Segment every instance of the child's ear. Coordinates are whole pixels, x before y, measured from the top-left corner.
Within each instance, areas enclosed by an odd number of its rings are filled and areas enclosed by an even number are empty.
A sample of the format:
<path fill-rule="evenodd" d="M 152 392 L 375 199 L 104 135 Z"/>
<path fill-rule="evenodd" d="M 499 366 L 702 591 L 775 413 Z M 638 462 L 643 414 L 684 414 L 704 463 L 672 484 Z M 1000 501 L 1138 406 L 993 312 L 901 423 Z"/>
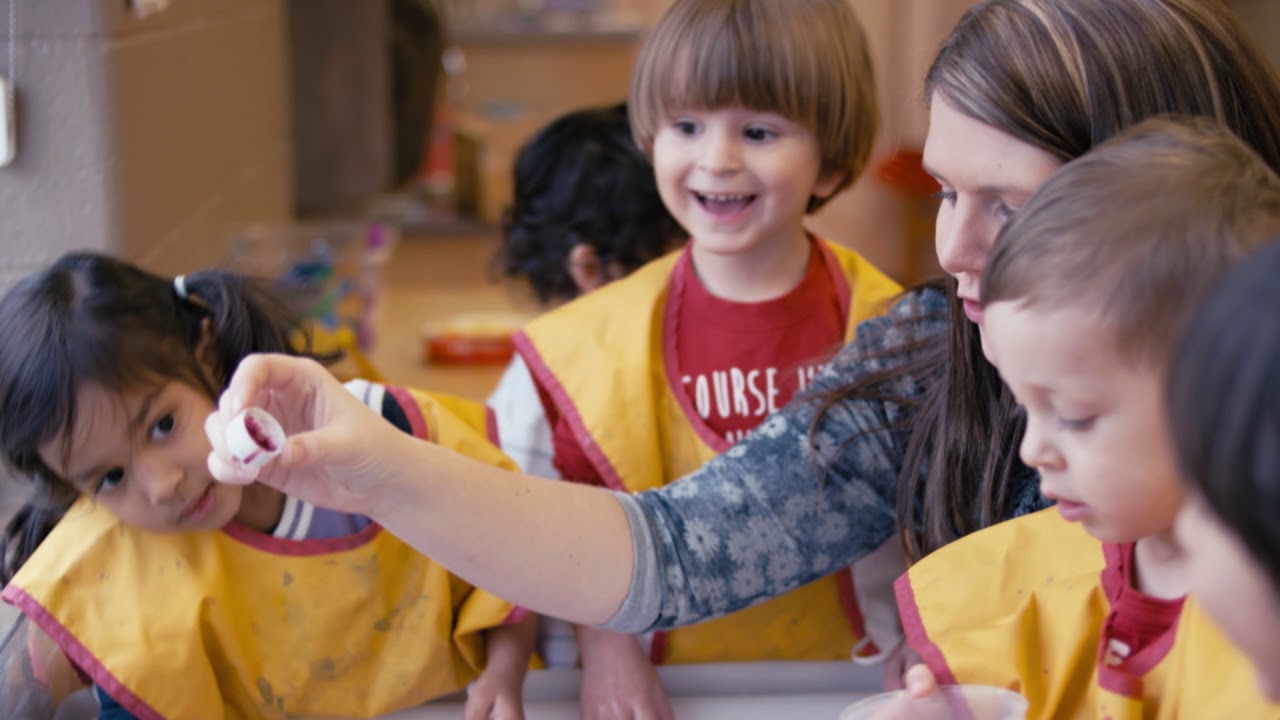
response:
<path fill-rule="evenodd" d="M 812 212 L 813 206 L 818 205 L 829 199 L 849 176 L 849 172 L 845 170 L 826 170 L 821 172 L 816 181 L 811 196 L 809 212 Z"/>
<path fill-rule="evenodd" d="M 595 248 L 588 243 L 578 243 L 571 248 L 566 263 L 566 269 L 578 290 L 579 294 L 585 293 L 603 286 L 610 280 Z"/>

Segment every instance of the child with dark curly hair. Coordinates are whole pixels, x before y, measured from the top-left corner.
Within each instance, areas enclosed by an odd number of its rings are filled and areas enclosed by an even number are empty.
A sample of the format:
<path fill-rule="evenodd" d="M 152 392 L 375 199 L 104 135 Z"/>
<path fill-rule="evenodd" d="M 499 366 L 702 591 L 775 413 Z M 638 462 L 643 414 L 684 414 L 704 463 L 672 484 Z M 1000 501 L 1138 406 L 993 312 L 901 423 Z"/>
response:
<path fill-rule="evenodd" d="M 659 195 L 652 165 L 633 139 L 625 102 L 609 106 L 585 108 L 568 112 L 543 127 L 522 146 L 513 168 L 514 200 L 503 216 L 501 245 L 492 268 L 506 278 L 526 280 L 538 301 L 549 308 L 624 276 L 682 244 L 687 235 L 668 212 Z M 515 357 L 488 401 L 494 422 L 493 437 L 526 472 L 546 477 L 559 477 L 552 463 L 553 449 L 542 406 L 522 358 Z"/>
<path fill-rule="evenodd" d="M 519 151 L 513 170 L 514 188 L 513 204 L 505 211 L 502 223 L 502 244 L 493 265 L 505 277 L 527 280 L 538 300 L 545 305 L 559 304 L 622 276 L 673 249 L 686 235 L 667 210 L 659 196 L 652 165 L 633 140 L 625 102 L 610 106 L 579 109 L 560 116 L 538 131 Z"/>

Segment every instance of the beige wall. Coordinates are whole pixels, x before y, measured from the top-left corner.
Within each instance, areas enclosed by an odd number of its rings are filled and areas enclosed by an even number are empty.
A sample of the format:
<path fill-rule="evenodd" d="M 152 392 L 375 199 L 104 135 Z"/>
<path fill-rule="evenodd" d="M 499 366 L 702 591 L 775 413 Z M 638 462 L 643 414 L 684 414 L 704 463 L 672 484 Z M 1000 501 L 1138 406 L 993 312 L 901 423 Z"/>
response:
<path fill-rule="evenodd" d="M 18 155 L 13 165 L 0 169 L 0 288 L 71 248 L 90 248 L 121 253 L 161 272 L 177 272 L 221 260 L 227 238 L 247 221 L 287 218 L 291 208 L 284 19 L 281 0 L 175 0 L 170 9 L 144 18 L 135 17 L 124 0 L 17 0 Z M 0 57 L 7 57 L 8 26 L 0 36 Z"/>

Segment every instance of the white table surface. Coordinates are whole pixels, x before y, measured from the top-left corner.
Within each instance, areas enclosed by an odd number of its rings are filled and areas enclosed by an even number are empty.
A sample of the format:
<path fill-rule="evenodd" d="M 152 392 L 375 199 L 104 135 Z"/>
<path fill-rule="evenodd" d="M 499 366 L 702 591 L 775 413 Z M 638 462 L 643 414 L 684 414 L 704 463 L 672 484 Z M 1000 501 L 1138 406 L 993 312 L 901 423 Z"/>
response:
<path fill-rule="evenodd" d="M 850 662 L 760 662 L 659 667 L 659 672 L 672 699 L 674 713 L 678 720 L 808 720 L 834 720 L 845 706 L 880 691 L 881 667 L 861 667 Z M 525 720 L 559 720 L 578 718 L 576 693 L 580 673 L 570 670 L 531 671 L 525 683 Z M 440 720 L 462 718 L 462 701 L 452 700 L 436 702 L 385 716 L 385 720 Z"/>

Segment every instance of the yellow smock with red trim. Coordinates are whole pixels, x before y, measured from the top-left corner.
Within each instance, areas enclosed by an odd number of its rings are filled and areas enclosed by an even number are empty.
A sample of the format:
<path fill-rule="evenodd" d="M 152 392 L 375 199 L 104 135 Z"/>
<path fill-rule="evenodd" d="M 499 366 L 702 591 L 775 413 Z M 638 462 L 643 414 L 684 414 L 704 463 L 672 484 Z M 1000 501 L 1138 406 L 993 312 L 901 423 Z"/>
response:
<path fill-rule="evenodd" d="M 1103 544 L 1052 508 L 974 533 L 925 557 L 897 581 L 896 588 L 908 641 L 942 683 L 987 684 L 1016 690 L 1029 699 L 1028 718 L 1106 718 L 1110 720 L 1165 718 L 1280 718 L 1280 705 L 1270 703 L 1259 693 L 1250 663 L 1213 625 L 1191 596 L 1186 599 L 1175 628 L 1143 650 L 1142 662 L 1125 666 L 1111 661 L 1104 627 L 1112 606 L 1102 580 L 1110 565 Z"/>
<path fill-rule="evenodd" d="M 693 427 L 664 368 L 664 314 L 671 275 L 683 250 L 651 262 L 630 275 L 537 318 L 515 336 L 516 346 L 533 374 L 574 429 L 575 438 L 608 486 L 632 492 L 659 487 L 696 469 L 719 453 Z M 849 570 L 813 582 L 784 595 L 718 619 L 659 634 L 650 653 L 653 661 L 671 664 L 776 659 L 846 659 L 863 632 Z M 902 288 L 855 252 L 823 240 L 813 244 L 823 254 L 846 316 L 845 341 L 851 340 L 857 323 L 881 313 Z M 625 309 L 627 319 L 619 319 L 619 309 Z"/>
<path fill-rule="evenodd" d="M 513 605 L 470 586 L 375 524 L 347 537 L 296 541 L 274 538 L 233 523 L 215 532 L 158 534 L 127 527 L 108 511 L 84 499 L 74 505 L 3 592 L 109 695 L 139 718 L 213 718 L 374 717 L 461 689 L 478 674 L 485 661 L 484 631 L 513 618 Z M 372 405 L 418 436 L 495 465 L 515 467 L 470 424 L 484 415 L 478 405 L 465 422 L 428 395 L 362 383 Z"/>

